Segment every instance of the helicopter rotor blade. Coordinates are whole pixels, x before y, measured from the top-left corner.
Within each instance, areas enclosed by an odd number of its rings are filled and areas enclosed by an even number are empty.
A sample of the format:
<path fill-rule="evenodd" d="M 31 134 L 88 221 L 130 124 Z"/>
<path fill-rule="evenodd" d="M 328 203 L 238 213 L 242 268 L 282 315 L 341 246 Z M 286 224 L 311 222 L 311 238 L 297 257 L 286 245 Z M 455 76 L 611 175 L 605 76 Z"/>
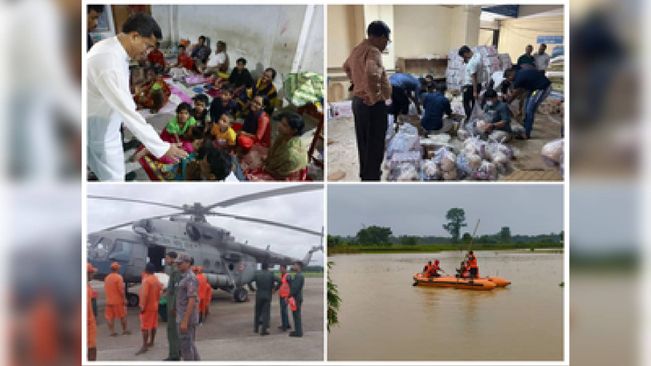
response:
<path fill-rule="evenodd" d="M 229 214 L 214 212 L 210 212 L 206 214 L 208 215 L 217 216 L 231 218 L 239 220 L 252 222 L 264 224 L 273 226 L 280 227 L 305 233 L 313 235 L 320 236 L 321 232 L 311 230 L 300 227 L 290 225 L 263 219 L 256 218 L 238 215 Z"/>
<path fill-rule="evenodd" d="M 154 219 L 158 219 L 168 217 L 172 217 L 181 216 L 184 214 L 164 214 L 166 215 L 161 215 L 143 218 L 135 220 L 121 224 L 112 226 L 107 228 L 104 228 L 98 231 L 108 231 L 117 229 L 126 226 L 131 225 L 136 222 L 143 220 Z"/>
<path fill-rule="evenodd" d="M 205 209 L 208 210 L 218 207 L 226 207 L 242 203 L 249 201 L 267 198 L 277 196 L 311 191 L 316 190 L 323 189 L 323 186 L 318 184 L 302 184 L 304 185 L 299 185 L 260 192 L 244 195 L 219 202 L 206 206 Z"/>
<path fill-rule="evenodd" d="M 178 206 L 162 203 L 142 200 L 126 198 L 112 197 L 108 196 L 88 195 L 87 198 L 97 199 L 117 201 L 131 202 L 144 204 L 160 206 L 174 209 L 179 210 L 185 211 L 185 207 Z"/>

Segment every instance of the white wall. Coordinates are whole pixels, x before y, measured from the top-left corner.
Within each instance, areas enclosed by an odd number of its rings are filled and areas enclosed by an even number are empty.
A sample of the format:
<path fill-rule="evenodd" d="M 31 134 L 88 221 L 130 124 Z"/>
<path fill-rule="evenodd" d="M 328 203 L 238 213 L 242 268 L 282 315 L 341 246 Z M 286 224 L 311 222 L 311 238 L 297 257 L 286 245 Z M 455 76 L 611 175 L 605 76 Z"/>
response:
<path fill-rule="evenodd" d="M 152 5 L 152 15 L 159 23 L 163 32 L 163 41 L 177 42 L 181 38 L 189 38 L 193 44 L 201 34 L 209 38 L 213 51 L 217 40 L 223 40 L 227 45 L 227 50 L 233 67 L 237 58 L 243 57 L 248 60 L 248 67 L 255 76 L 265 68 L 271 66 L 278 71 L 277 84 L 290 72 L 303 24 L 306 6 L 302 5 L 281 5 L 275 6 L 259 5 L 223 6 L 212 5 L 206 6 Z M 319 5 L 311 25 L 305 30 L 309 32 L 309 38 L 301 60 L 301 70 L 323 73 L 323 9 Z"/>
<path fill-rule="evenodd" d="M 452 9 L 448 7 L 427 5 L 419 5 L 417 6 L 394 6 L 394 21 L 395 25 L 394 38 L 396 57 L 413 58 L 428 54 L 434 54 L 445 55 L 449 52 L 452 16 Z"/>

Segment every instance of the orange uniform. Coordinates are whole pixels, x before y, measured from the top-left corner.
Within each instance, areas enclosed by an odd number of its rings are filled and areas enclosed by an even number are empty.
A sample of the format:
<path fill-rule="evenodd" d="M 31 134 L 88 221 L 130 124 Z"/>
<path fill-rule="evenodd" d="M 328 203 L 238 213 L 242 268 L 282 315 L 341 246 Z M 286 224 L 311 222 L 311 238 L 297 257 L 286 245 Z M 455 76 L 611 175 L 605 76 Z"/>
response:
<path fill-rule="evenodd" d="M 474 256 L 473 256 L 469 258 L 469 268 L 478 268 L 477 258 Z"/>
<path fill-rule="evenodd" d="M 93 312 L 91 299 L 92 289 L 89 283 L 87 285 L 87 348 L 91 349 L 96 347 L 96 320 Z"/>
<path fill-rule="evenodd" d="M 121 319 L 126 316 L 125 289 L 125 284 L 122 277 L 119 273 L 113 272 L 111 274 L 107 275 L 104 281 L 104 286 L 106 299 L 105 314 L 105 318 L 109 321 L 116 319 Z"/>
<path fill-rule="evenodd" d="M 151 274 L 144 277 L 140 290 L 140 306 L 141 310 L 140 317 L 142 330 L 149 330 L 157 328 L 158 324 L 158 311 L 159 303 L 163 286 L 155 275 Z"/>
<path fill-rule="evenodd" d="M 199 305 L 199 309 L 201 313 L 205 313 L 208 306 L 210 302 L 210 298 L 208 298 L 208 294 L 210 290 L 210 286 L 207 279 L 203 273 L 197 274 L 198 287 Z"/>

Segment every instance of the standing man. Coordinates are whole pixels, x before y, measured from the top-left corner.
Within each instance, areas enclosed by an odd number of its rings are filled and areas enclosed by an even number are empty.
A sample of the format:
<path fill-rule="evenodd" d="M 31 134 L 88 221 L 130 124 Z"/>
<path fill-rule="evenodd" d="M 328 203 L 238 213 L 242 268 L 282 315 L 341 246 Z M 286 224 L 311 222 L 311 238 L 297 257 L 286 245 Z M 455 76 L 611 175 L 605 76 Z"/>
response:
<path fill-rule="evenodd" d="M 260 327 L 262 328 L 259 335 L 264 336 L 269 334 L 268 330 L 270 321 L 270 311 L 272 292 L 275 286 L 280 281 L 268 269 L 268 263 L 263 262 L 261 266 L 261 270 L 256 271 L 254 279 L 257 288 L 256 293 L 256 297 L 254 319 L 254 332 L 258 333 Z"/>
<path fill-rule="evenodd" d="M 141 285 L 140 292 L 140 314 L 141 328 L 143 339 L 143 345 L 136 355 L 146 352 L 149 348 L 153 347 L 158 323 L 158 308 L 162 289 L 162 285 L 154 274 L 155 270 L 154 264 L 150 262 L 146 264 L 145 272 L 145 276 Z"/>
<path fill-rule="evenodd" d="M 471 49 L 466 45 L 463 45 L 458 52 L 459 56 L 462 57 L 466 67 L 464 78 L 464 85 L 462 89 L 463 95 L 463 104 L 467 122 L 477 101 L 481 90 L 480 75 L 482 65 L 481 56 L 479 53 L 473 53 Z"/>
<path fill-rule="evenodd" d="M 181 274 L 175 264 L 177 253 L 172 251 L 166 253 L 165 260 L 165 273 L 169 276 L 168 285 L 166 290 L 167 304 L 167 327 L 168 349 L 168 357 L 163 361 L 180 361 L 180 357 L 179 340 L 176 317 L 176 287 L 180 280 Z"/>
<path fill-rule="evenodd" d="M 547 48 L 546 44 L 542 43 L 539 47 L 538 53 L 537 53 L 533 56 L 535 61 L 535 63 L 537 70 L 542 71 L 544 72 L 549 66 L 550 60 L 550 56 L 545 52 Z"/>
<path fill-rule="evenodd" d="M 516 98 L 522 95 L 526 96 L 524 104 L 525 110 L 524 122 L 525 132 L 525 138 L 529 140 L 533 127 L 535 114 L 539 106 L 551 92 L 551 82 L 543 73 L 535 69 L 522 69 L 518 70 L 511 69 L 504 71 L 504 77 L 510 81 L 513 87 L 513 91 L 505 98 L 505 102 L 509 104 Z"/>
<path fill-rule="evenodd" d="M 104 5 L 87 5 L 87 52 L 92 47 L 94 43 L 89 33 L 97 28 L 99 18 L 104 10 Z"/>
<path fill-rule="evenodd" d="M 467 256 L 467 266 L 469 267 L 469 271 L 471 282 L 470 280 L 471 284 L 475 278 L 479 278 L 478 265 L 477 259 L 472 250 L 470 250 Z"/>
<path fill-rule="evenodd" d="M 526 69 L 535 69 L 536 67 L 536 62 L 532 54 L 533 50 L 533 46 L 531 45 L 527 45 L 525 49 L 525 53 L 519 57 L 517 61 L 517 65 L 521 68 Z"/>
<path fill-rule="evenodd" d="M 296 309 L 293 313 L 294 327 L 294 331 L 290 332 L 288 336 L 295 337 L 302 337 L 303 335 L 301 316 L 301 307 L 303 299 L 302 294 L 303 289 L 304 285 L 304 277 L 302 271 L 303 263 L 299 261 L 296 261 L 293 266 L 293 270 L 295 271 L 295 275 L 291 279 L 290 284 L 290 295 L 294 300 L 296 304 Z"/>
<path fill-rule="evenodd" d="M 115 329 L 115 318 L 120 319 L 122 327 L 122 334 L 125 335 L 132 334 L 127 330 L 126 303 L 127 305 L 125 284 L 123 278 L 119 273 L 120 265 L 117 261 L 111 264 L 111 272 L 104 280 L 104 287 L 106 299 L 105 312 L 105 317 L 107 321 L 111 337 L 117 336 Z"/>
<path fill-rule="evenodd" d="M 394 73 L 389 79 L 392 88 L 391 99 L 391 104 L 389 108 L 389 113 L 393 115 L 396 123 L 400 114 L 409 114 L 409 106 L 412 101 L 415 104 L 418 115 L 421 111 L 420 104 L 418 98 L 419 91 L 421 90 L 421 82 L 414 76 L 407 73 Z"/>
<path fill-rule="evenodd" d="M 378 20 L 370 23 L 367 29 L 367 38 L 354 48 L 343 66 L 346 73 L 351 82 L 353 97 L 352 105 L 354 118 L 360 169 L 360 180 L 365 181 L 379 181 L 381 177 L 381 164 L 383 160 L 385 149 L 385 138 L 387 127 L 387 107 L 385 101 L 391 97 L 392 89 L 382 62 L 381 55 L 390 41 L 390 35 L 391 31 L 387 24 Z"/>
<path fill-rule="evenodd" d="M 87 322 L 86 326 L 87 334 L 87 355 L 89 361 L 95 361 L 97 356 L 96 337 L 96 319 L 93 312 L 91 300 L 92 288 L 90 283 L 96 270 L 91 263 L 87 263 L 87 305 L 86 303 L 87 311 Z"/>
<path fill-rule="evenodd" d="M 280 265 L 280 271 L 281 275 L 280 277 L 279 298 L 280 308 L 281 322 L 281 326 L 278 328 L 284 331 L 291 329 L 289 323 L 287 309 L 288 303 L 288 299 L 290 295 L 290 287 L 288 279 L 287 266 L 283 264 L 284 265 Z"/>
<path fill-rule="evenodd" d="M 176 260 L 181 276 L 180 280 L 176 287 L 176 312 L 181 354 L 184 361 L 200 361 L 200 357 L 195 345 L 196 328 L 199 320 L 198 311 L 198 282 L 195 276 L 190 269 L 193 261 L 189 255 L 185 254 L 179 254 Z"/>
<path fill-rule="evenodd" d="M 122 122 L 135 135 L 156 158 L 166 156 L 175 159 L 186 157 L 187 153 L 180 148 L 180 144 L 170 144 L 162 140 L 154 129 L 136 110 L 136 106 L 129 89 L 129 59 L 144 60 L 148 52 L 154 48 L 157 40 L 161 38 L 161 31 L 155 20 L 149 15 L 138 12 L 127 19 L 119 35 L 98 42 L 88 53 L 88 89 L 87 119 L 88 127 L 88 164 L 90 168 L 100 180 L 124 181 L 125 177 L 125 162 L 120 129 Z"/>

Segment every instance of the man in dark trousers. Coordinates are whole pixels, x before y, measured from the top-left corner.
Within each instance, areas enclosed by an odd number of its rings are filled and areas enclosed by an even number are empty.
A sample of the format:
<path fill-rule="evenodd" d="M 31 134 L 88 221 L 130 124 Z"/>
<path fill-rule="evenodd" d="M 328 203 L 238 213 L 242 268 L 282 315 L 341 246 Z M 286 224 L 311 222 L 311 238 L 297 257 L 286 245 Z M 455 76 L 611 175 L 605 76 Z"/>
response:
<path fill-rule="evenodd" d="M 254 320 L 254 332 L 258 333 L 260 327 L 262 328 L 259 335 L 264 336 L 269 334 L 268 330 L 270 321 L 270 310 L 272 295 L 272 293 L 278 283 L 280 283 L 279 279 L 268 270 L 268 263 L 264 262 L 261 266 L 261 270 L 256 271 L 254 279 L 257 288 L 256 293 L 256 298 Z"/>
<path fill-rule="evenodd" d="M 165 294 L 167 301 L 167 335 L 169 348 L 168 351 L 168 357 L 163 361 L 180 361 L 180 352 L 179 339 L 176 318 L 176 300 L 175 287 L 181 279 L 181 273 L 175 264 L 178 255 L 175 251 L 166 252 L 165 261 L 165 272 L 169 277 L 168 283 Z"/>
<path fill-rule="evenodd" d="M 391 96 L 392 88 L 382 63 L 382 53 L 390 42 L 389 38 L 391 31 L 387 24 L 381 21 L 372 21 L 367 28 L 367 38 L 353 48 L 343 67 L 351 83 L 353 97 L 352 104 L 360 168 L 359 173 L 361 181 L 379 181 L 381 177 L 381 167 L 385 150 L 385 138 L 387 127 L 387 109 L 386 102 Z"/>
<path fill-rule="evenodd" d="M 293 269 L 295 272 L 294 276 L 292 276 L 290 284 L 290 297 L 292 297 L 296 303 L 296 309 L 293 313 L 294 327 L 294 331 L 290 332 L 288 336 L 295 337 L 302 337 L 303 335 L 301 315 L 301 307 L 303 299 L 302 295 L 304 284 L 304 277 L 302 273 L 303 262 L 298 261 L 293 264 Z"/>
<path fill-rule="evenodd" d="M 280 273 L 279 302 L 280 306 L 281 320 L 281 325 L 279 328 L 283 331 L 290 329 L 290 328 L 287 310 L 288 304 L 287 302 L 290 295 L 289 275 L 287 272 L 287 266 L 283 264 L 284 265 L 280 265 Z"/>
<path fill-rule="evenodd" d="M 544 74 L 544 72 L 534 69 L 522 69 L 518 70 L 512 69 L 504 71 L 504 77 L 513 85 L 513 91 L 508 95 L 504 97 L 506 103 L 509 104 L 515 99 L 523 95 L 525 99 L 524 105 L 525 109 L 524 124 L 525 130 L 525 134 L 524 138 L 529 139 L 532 131 L 536 112 L 539 106 L 549 95 L 551 91 L 551 82 Z"/>

